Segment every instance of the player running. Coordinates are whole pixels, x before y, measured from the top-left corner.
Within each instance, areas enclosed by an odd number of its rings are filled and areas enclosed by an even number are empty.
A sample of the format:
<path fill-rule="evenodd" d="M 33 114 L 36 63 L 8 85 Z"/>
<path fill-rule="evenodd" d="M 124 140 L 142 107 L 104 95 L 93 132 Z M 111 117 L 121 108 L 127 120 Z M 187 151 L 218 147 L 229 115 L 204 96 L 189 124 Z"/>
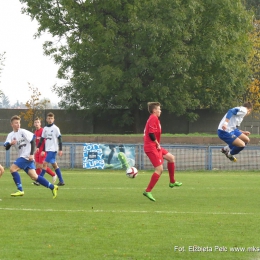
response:
<path fill-rule="evenodd" d="M 13 179 L 18 190 L 10 195 L 15 197 L 24 195 L 24 191 L 22 185 L 20 174 L 17 172 L 22 169 L 30 176 L 32 180 L 39 182 L 41 185 L 51 189 L 53 194 L 53 198 L 56 198 L 58 189 L 58 185 L 54 185 L 49 182 L 42 176 L 38 176 L 35 170 L 34 158 L 35 142 L 34 138 L 34 134 L 27 130 L 20 128 L 20 120 L 21 120 L 19 116 L 16 115 L 11 118 L 11 124 L 13 131 L 9 133 L 6 140 L 4 144 L 5 149 L 9 150 L 13 145 L 18 153 L 18 157 L 15 161 L 10 167 L 10 171 L 13 177 Z"/>
<path fill-rule="evenodd" d="M 41 172 L 43 167 L 43 163 L 46 157 L 46 153 L 41 151 L 44 151 L 45 144 L 45 140 L 44 140 L 39 148 L 39 149 L 38 153 L 36 150 L 34 157 L 35 155 L 36 170 L 36 172 L 39 176 Z M 36 148 L 38 146 L 40 139 L 42 135 L 43 129 L 41 126 L 41 122 L 39 118 L 37 116 L 34 121 L 34 125 L 35 129 L 36 129 L 34 133 L 36 138 L 35 140 L 36 144 Z M 47 167 L 46 171 L 51 177 L 52 175 L 52 183 L 54 184 L 56 182 L 57 176 L 49 167 Z M 38 186 L 40 185 L 39 183 L 35 181 L 33 184 Z"/>

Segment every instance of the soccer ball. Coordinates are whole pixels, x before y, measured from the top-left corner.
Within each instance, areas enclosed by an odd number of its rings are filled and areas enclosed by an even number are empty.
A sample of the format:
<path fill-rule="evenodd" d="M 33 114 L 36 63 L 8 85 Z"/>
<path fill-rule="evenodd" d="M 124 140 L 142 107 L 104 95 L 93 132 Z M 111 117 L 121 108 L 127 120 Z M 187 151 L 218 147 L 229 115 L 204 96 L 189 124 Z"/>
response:
<path fill-rule="evenodd" d="M 134 178 L 138 175 L 138 171 L 135 167 L 131 167 L 127 169 L 126 172 L 126 176 L 128 176 L 130 178 Z"/>

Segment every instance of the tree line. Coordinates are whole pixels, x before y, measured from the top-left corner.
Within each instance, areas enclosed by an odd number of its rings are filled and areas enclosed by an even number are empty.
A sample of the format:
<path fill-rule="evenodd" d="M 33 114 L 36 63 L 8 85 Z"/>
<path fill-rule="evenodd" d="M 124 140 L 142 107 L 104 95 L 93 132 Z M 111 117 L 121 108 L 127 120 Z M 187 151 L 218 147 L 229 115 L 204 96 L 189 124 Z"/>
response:
<path fill-rule="evenodd" d="M 53 90 L 61 98 L 60 107 L 67 109 L 86 109 L 86 113 L 96 114 L 105 113 L 107 109 L 125 108 L 124 118 L 115 114 L 110 122 L 120 125 L 131 125 L 134 121 L 136 127 L 135 132 L 139 132 L 138 126 L 140 110 L 145 110 L 147 101 L 160 101 L 163 108 L 177 115 L 186 115 L 189 120 L 196 120 L 198 116 L 194 111 L 201 108 L 207 108 L 215 110 L 223 110 L 249 99 L 253 99 L 257 109 L 259 101 L 259 73 L 257 69 L 259 63 L 259 4 L 257 0 L 243 0 L 239 1 L 225 0 L 212 1 L 198 0 L 102 0 L 89 1 L 80 0 L 20 0 L 24 5 L 23 12 L 39 23 L 38 30 L 34 36 L 40 37 L 41 33 L 47 32 L 52 36 L 52 40 L 46 41 L 43 47 L 45 54 L 52 57 L 59 66 L 58 77 L 67 80 L 67 84 L 54 86 Z"/>

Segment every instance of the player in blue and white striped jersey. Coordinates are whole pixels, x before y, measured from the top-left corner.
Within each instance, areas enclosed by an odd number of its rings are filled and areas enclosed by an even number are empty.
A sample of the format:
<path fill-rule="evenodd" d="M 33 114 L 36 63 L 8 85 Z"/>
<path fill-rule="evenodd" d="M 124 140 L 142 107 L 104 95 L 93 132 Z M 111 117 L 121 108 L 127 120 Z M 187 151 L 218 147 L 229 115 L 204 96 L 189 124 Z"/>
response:
<path fill-rule="evenodd" d="M 252 102 L 246 102 L 242 106 L 229 109 L 220 122 L 218 129 L 218 137 L 228 145 L 221 149 L 221 152 L 226 155 L 227 158 L 234 162 L 238 161 L 235 156 L 234 156 L 244 149 L 247 144 L 248 144 L 250 140 L 248 136 L 250 133 L 249 131 L 245 131 L 238 129 L 238 128 L 242 122 L 244 117 L 250 114 L 253 108 Z"/>
<path fill-rule="evenodd" d="M 58 189 L 58 185 L 53 185 L 44 178 L 42 176 L 38 176 L 35 170 L 34 158 L 35 142 L 34 138 L 35 138 L 34 134 L 29 131 L 25 129 L 20 128 L 20 120 L 21 120 L 19 116 L 16 115 L 11 118 L 11 124 L 13 131 L 9 133 L 6 140 L 4 144 L 5 149 L 9 150 L 13 145 L 18 153 L 18 157 L 12 165 L 11 164 L 10 171 L 18 190 L 10 195 L 15 197 L 24 195 L 20 174 L 17 172 L 22 169 L 30 176 L 32 180 L 39 182 L 41 185 L 51 189 L 53 194 L 53 198 L 56 198 Z"/>

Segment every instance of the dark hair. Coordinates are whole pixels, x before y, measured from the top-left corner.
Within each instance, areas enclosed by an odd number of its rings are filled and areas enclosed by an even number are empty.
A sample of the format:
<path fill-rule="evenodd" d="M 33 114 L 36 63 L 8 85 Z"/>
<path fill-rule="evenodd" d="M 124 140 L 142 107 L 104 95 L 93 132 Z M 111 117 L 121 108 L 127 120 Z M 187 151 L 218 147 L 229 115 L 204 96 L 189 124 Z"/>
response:
<path fill-rule="evenodd" d="M 51 112 L 50 111 L 47 115 L 47 117 L 54 117 L 54 114 Z"/>
<path fill-rule="evenodd" d="M 153 113 L 153 109 L 154 109 L 159 106 L 160 106 L 162 105 L 158 102 L 149 102 L 147 103 L 148 107 L 148 111 L 151 115 Z"/>
<path fill-rule="evenodd" d="M 245 107 L 249 109 L 253 109 L 253 104 L 250 102 L 246 102 L 242 105 Z"/>

